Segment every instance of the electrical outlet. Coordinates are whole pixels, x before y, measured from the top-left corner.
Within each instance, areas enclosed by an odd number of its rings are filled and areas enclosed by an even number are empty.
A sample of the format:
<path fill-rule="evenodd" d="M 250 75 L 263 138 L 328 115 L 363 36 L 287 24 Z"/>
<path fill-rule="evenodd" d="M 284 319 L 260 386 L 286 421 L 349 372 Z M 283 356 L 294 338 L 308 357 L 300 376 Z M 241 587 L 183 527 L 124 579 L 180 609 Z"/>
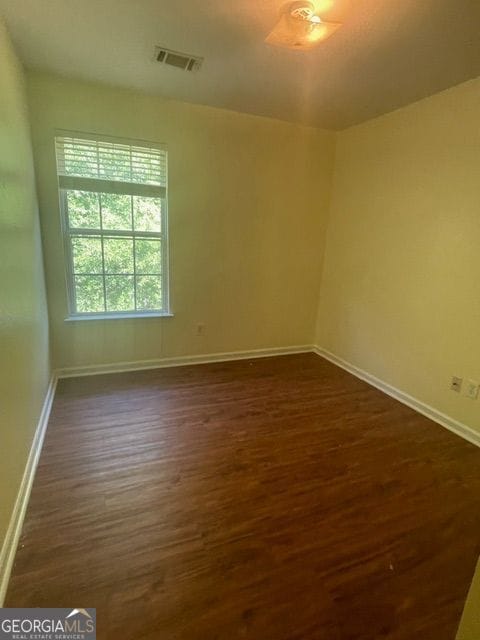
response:
<path fill-rule="evenodd" d="M 466 386 L 464 392 L 465 396 L 473 400 L 477 399 L 478 398 L 479 390 L 479 383 L 475 381 L 469 380 L 466 381 Z"/>
<path fill-rule="evenodd" d="M 196 335 L 199 336 L 203 336 L 205 333 L 205 325 L 201 323 L 199 324 L 197 324 L 196 331 Z"/>
<path fill-rule="evenodd" d="M 451 390 L 460 393 L 462 387 L 463 379 L 459 377 L 455 376 L 453 376 L 451 380 L 450 387 Z"/>

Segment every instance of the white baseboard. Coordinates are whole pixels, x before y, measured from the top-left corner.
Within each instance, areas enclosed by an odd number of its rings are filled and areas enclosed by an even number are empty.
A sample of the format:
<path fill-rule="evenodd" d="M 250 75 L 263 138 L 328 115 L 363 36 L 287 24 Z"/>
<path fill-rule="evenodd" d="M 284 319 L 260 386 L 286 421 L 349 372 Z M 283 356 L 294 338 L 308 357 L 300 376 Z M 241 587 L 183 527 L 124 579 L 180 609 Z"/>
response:
<path fill-rule="evenodd" d="M 310 352 L 314 351 L 312 345 L 298 345 L 300 346 L 277 347 L 261 349 L 208 354 L 173 357 L 169 357 L 147 360 L 72 367 L 56 369 L 57 378 L 63 378 L 132 371 L 199 364 L 276 356 Z"/>
<path fill-rule="evenodd" d="M 397 400 L 451 431 L 464 439 L 477 446 L 480 446 L 480 433 L 472 428 L 441 412 L 429 405 L 381 380 L 375 376 L 359 368 L 328 351 L 320 347 L 316 346 L 313 350 L 316 354 L 324 358 Z"/>
<path fill-rule="evenodd" d="M 0 553 L 0 607 L 2 607 L 5 598 L 9 580 L 21 532 L 35 473 L 40 455 L 56 388 L 57 379 L 54 374 L 50 381 L 31 447 L 29 455 L 5 538 Z"/>

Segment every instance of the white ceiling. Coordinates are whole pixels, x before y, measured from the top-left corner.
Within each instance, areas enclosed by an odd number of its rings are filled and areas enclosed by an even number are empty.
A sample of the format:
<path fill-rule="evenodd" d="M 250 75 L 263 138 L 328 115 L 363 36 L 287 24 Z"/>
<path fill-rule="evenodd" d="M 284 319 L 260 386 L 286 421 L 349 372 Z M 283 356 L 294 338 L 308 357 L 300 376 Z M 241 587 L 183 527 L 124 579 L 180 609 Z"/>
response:
<path fill-rule="evenodd" d="M 318 8 L 328 7 L 322 16 L 345 23 L 330 39 L 311 52 L 298 52 L 272 47 L 263 41 L 273 27 L 284 4 L 281 0 L 0 0 L 0 8 L 22 59 L 26 65 L 74 77 L 134 88 L 172 98 L 336 129 L 341 129 L 404 105 L 480 74 L 480 0 L 313 0 Z M 200 73 L 187 73 L 153 62 L 155 44 L 206 57 Z"/>

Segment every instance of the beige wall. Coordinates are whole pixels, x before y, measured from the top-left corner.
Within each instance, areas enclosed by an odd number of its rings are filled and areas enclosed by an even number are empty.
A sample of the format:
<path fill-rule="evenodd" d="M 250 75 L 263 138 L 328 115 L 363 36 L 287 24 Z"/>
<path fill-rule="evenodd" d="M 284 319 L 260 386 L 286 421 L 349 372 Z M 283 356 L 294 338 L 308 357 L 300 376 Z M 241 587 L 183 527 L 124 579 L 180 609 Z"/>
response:
<path fill-rule="evenodd" d="M 156 97 L 31 72 L 29 76 L 29 93 L 46 261 L 47 285 L 55 366 L 64 367 L 271 347 L 311 344 L 313 340 L 326 216 L 334 149 L 334 134 L 327 132 L 233 112 L 163 100 Z M 171 249 L 171 295 L 174 318 L 66 322 L 66 296 L 53 141 L 55 127 L 167 143 L 169 151 L 169 206 Z M 196 336 L 196 324 L 205 324 L 205 336 Z"/>
<path fill-rule="evenodd" d="M 448 390 L 452 374 L 480 381 L 480 78 L 338 134 L 333 192 L 318 316 L 317 343 L 340 357 L 466 424 L 480 431 L 480 400 L 474 401 Z"/>
<path fill-rule="evenodd" d="M 16 58 L 3 25 L 0 20 L 0 399 L 0 548 L 3 542 L 23 473 L 49 380 L 48 331 L 38 217 L 28 119 L 24 89 L 23 72 Z"/>
<path fill-rule="evenodd" d="M 477 565 L 476 571 L 467 599 L 465 607 L 458 631 L 456 640 L 478 640 L 480 637 L 480 561 Z"/>

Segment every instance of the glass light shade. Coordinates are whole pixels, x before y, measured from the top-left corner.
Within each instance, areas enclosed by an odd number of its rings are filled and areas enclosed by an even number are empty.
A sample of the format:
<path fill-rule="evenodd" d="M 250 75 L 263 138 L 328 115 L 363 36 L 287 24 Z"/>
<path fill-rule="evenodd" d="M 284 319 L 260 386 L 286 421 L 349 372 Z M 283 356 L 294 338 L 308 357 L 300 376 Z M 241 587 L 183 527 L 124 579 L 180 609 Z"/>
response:
<path fill-rule="evenodd" d="M 265 41 L 270 44 L 296 50 L 309 50 L 317 46 L 333 34 L 341 25 L 341 23 L 327 22 L 320 20 L 315 16 L 316 19 L 305 19 L 286 13 L 281 16 L 279 21 Z"/>

